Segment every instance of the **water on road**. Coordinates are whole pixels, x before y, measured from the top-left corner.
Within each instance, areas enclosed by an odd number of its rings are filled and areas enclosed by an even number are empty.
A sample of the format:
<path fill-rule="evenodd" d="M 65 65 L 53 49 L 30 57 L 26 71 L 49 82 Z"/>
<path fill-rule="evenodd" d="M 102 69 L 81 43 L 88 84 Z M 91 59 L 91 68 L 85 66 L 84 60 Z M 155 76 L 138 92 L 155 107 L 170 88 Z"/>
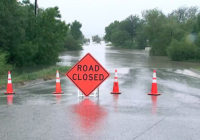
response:
<path fill-rule="evenodd" d="M 200 64 L 180 62 L 173 62 L 164 57 L 150 57 L 147 52 L 135 50 L 121 50 L 108 47 L 103 43 L 98 45 L 94 44 L 84 46 L 84 50 L 77 52 L 63 52 L 60 56 L 61 61 L 57 65 L 73 65 L 87 53 L 89 52 L 110 72 L 110 76 L 100 87 L 99 98 L 95 97 L 83 98 L 77 96 L 78 90 L 68 78 L 62 76 L 61 83 L 64 94 L 60 95 L 52 95 L 55 88 L 55 80 L 45 81 L 34 84 L 29 84 L 19 88 L 15 89 L 16 95 L 0 95 L 0 140 L 50 140 L 81 139 L 90 140 L 113 139 L 120 140 L 124 139 L 131 140 L 198 140 L 200 137 L 200 74 L 192 69 L 199 67 Z M 158 91 L 163 95 L 157 97 L 147 95 L 151 89 L 153 68 L 157 70 Z M 118 70 L 119 87 L 122 94 L 118 95 L 111 94 L 114 78 L 114 69 Z"/>

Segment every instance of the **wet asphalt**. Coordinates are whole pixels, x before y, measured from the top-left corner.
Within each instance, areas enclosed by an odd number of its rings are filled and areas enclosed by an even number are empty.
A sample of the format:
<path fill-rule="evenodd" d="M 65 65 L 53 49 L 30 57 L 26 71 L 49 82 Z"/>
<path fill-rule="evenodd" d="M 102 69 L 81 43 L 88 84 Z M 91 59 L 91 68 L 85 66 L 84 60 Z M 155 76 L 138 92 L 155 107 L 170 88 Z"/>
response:
<path fill-rule="evenodd" d="M 63 52 L 60 56 L 61 61 L 56 65 L 73 65 L 87 53 L 89 52 L 110 72 L 110 76 L 99 88 L 99 97 L 91 96 L 86 98 L 78 95 L 78 90 L 67 77 L 61 77 L 61 83 L 64 94 L 60 95 L 56 95 L 52 94 L 55 88 L 55 80 L 45 81 L 41 81 L 23 86 L 15 89 L 16 95 L 10 95 L 6 96 L 1 93 L 0 98 L 0 140 L 63 140 L 67 139 L 72 140 L 103 140 L 105 139 L 120 140 L 124 139 L 129 140 L 200 140 L 200 77 L 199 73 L 192 70 L 200 66 L 200 64 L 180 62 L 173 62 L 164 57 L 155 57 L 149 56 L 147 52 L 134 50 L 123 50 L 106 47 L 103 42 L 101 45 L 93 44 L 84 47 L 84 51 L 74 52 Z M 155 68 L 157 71 L 158 90 L 161 96 L 150 96 L 146 94 L 151 91 L 152 73 Z M 114 78 L 114 69 L 118 70 L 119 87 L 122 94 L 118 95 L 111 94 Z"/>

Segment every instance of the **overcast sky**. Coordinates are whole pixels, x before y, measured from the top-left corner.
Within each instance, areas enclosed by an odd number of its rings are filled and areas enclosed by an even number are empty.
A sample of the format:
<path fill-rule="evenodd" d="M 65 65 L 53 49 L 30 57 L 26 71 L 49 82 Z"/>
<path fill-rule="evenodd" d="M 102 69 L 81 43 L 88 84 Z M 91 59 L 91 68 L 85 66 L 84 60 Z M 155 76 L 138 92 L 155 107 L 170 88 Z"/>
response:
<path fill-rule="evenodd" d="M 149 9 L 157 8 L 161 10 L 166 14 L 177 8 L 182 7 L 196 6 L 200 7 L 200 0 L 38 0 L 38 6 L 44 8 L 58 6 L 60 10 L 62 16 L 62 20 L 65 20 L 67 24 L 68 23 L 73 21 L 76 20 L 80 21 L 82 24 L 82 31 L 85 36 L 89 37 L 93 35 L 99 34 L 99 35 L 103 36 L 105 27 L 115 20 L 122 20 L 129 16 L 130 14 L 134 15 L 136 14 L 140 16 L 142 11 Z M 32 3 L 35 0 L 31 0 Z"/>

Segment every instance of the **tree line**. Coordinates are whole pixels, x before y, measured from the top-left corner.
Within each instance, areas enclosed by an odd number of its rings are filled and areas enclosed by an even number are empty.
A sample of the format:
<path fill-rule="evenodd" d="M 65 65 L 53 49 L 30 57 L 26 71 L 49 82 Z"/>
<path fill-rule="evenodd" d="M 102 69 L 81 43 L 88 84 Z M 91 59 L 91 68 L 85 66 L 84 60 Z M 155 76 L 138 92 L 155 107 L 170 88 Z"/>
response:
<path fill-rule="evenodd" d="M 186 60 L 191 60 L 200 61 L 200 10 L 196 7 L 184 7 L 177 9 L 166 15 L 161 11 L 157 9 L 147 10 L 142 13 L 142 17 L 135 15 L 130 16 L 124 20 L 120 21 L 115 21 L 113 22 L 105 28 L 105 33 L 104 40 L 112 43 L 115 47 L 126 48 L 143 49 L 148 46 L 151 47 L 150 54 L 160 56 L 167 56 L 173 60 L 179 61 Z"/>
<path fill-rule="evenodd" d="M 66 50 L 78 50 L 82 49 L 82 44 L 84 41 L 84 37 L 81 31 L 81 23 L 77 21 L 72 22 L 71 24 L 67 24 L 61 20 L 61 15 L 58 7 L 49 8 L 45 9 L 39 8 L 37 10 L 37 15 L 35 15 L 34 10 L 34 5 L 28 0 L 23 0 L 22 2 L 18 2 L 15 0 L 1 0 L 0 3 L 0 66 L 1 72 L 8 68 L 13 67 L 33 66 L 42 65 L 48 65 L 55 64 L 58 60 L 58 56 L 61 51 Z"/>
<path fill-rule="evenodd" d="M 101 43 L 102 40 L 100 36 L 99 35 L 96 35 L 92 36 L 92 41 L 98 44 Z"/>

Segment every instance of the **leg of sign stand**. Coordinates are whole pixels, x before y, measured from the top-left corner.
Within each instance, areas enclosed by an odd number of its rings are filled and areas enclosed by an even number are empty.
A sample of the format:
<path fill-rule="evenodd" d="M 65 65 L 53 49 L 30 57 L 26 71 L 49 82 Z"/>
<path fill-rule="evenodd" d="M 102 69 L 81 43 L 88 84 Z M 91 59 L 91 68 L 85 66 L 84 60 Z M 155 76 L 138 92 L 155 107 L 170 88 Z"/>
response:
<path fill-rule="evenodd" d="M 97 88 L 95 92 L 93 94 L 94 97 L 98 97 L 99 99 L 99 88 Z"/>
<path fill-rule="evenodd" d="M 81 100 L 82 102 L 83 96 L 79 89 L 78 90 L 78 101 L 80 104 Z"/>
<path fill-rule="evenodd" d="M 97 103 L 99 106 L 99 88 L 97 88 L 97 96 L 96 94 L 97 99 Z"/>
<path fill-rule="evenodd" d="M 97 88 L 96 97 L 100 98 L 99 97 L 99 88 Z"/>
<path fill-rule="evenodd" d="M 78 88 L 78 97 L 83 97 L 83 95 Z"/>

